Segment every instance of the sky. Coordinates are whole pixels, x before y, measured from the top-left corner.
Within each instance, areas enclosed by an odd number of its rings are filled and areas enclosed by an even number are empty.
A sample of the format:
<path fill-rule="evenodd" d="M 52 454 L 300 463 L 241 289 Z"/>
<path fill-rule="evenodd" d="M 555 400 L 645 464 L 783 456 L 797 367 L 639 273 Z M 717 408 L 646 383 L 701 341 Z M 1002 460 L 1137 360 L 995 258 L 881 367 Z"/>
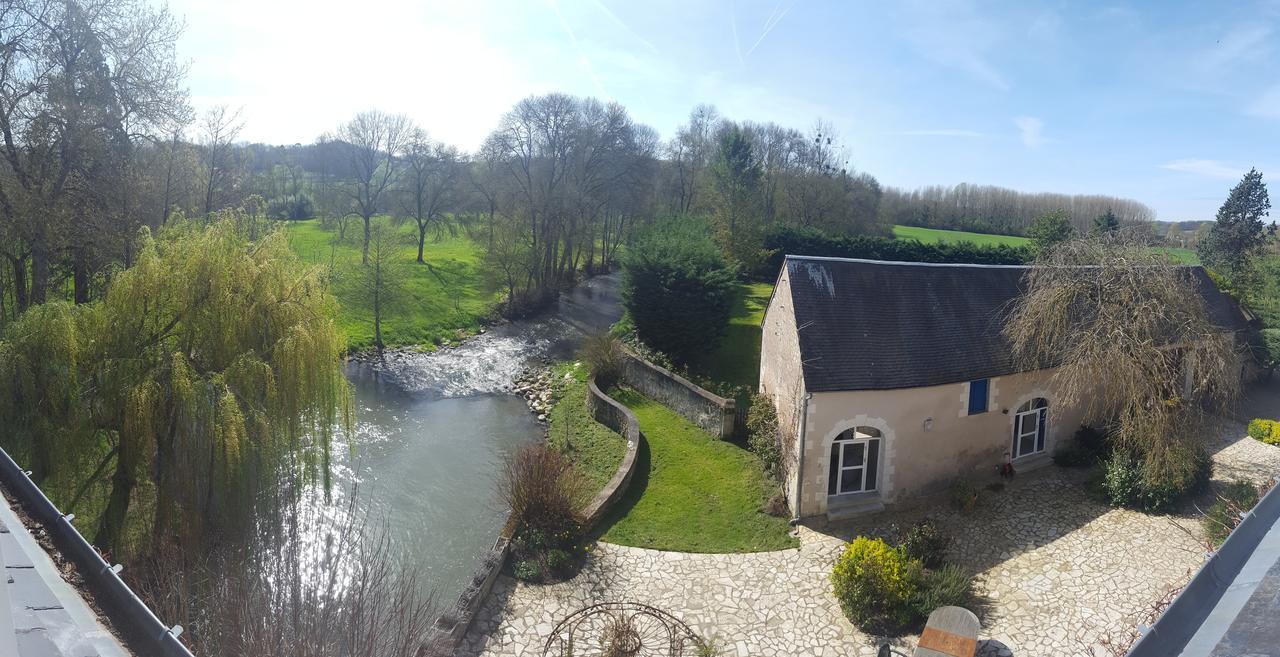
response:
<path fill-rule="evenodd" d="M 359 0 L 173 0 L 169 8 L 187 23 L 178 55 L 189 62 L 188 85 L 197 111 L 220 103 L 243 109 L 245 140 L 272 143 L 308 143 L 363 109 L 407 113 L 436 139 L 474 150 L 515 102 L 526 96 L 555 91 L 616 101 L 668 139 L 698 103 L 712 103 L 726 118 L 774 122 L 807 131 L 820 119 L 832 123 L 853 167 L 898 188 L 978 182 L 1028 191 L 1106 194 L 1137 199 L 1153 207 L 1161 220 L 1210 220 L 1230 189 L 1251 166 L 1280 177 L 1280 1 L 1204 3 L 970 2 L 963 0 L 871 2 L 799 0 Z"/>

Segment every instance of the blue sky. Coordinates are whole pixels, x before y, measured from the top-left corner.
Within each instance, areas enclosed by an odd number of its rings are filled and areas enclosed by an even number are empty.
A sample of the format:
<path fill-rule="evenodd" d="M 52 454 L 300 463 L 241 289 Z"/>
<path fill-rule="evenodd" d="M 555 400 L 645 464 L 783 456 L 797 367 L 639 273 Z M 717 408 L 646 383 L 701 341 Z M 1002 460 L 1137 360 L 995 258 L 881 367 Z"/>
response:
<path fill-rule="evenodd" d="M 188 22 L 179 55 L 191 61 L 188 83 L 197 109 L 221 102 L 244 108 L 247 139 L 281 143 L 308 142 L 357 111 L 372 107 L 409 114 L 436 137 L 471 150 L 515 101 L 529 94 L 559 91 L 616 100 L 667 138 L 697 103 L 712 103 L 729 118 L 772 121 L 807 130 L 820 118 L 834 123 L 854 167 L 898 187 L 974 182 L 1034 191 L 1113 194 L 1145 201 L 1165 220 L 1211 219 L 1229 189 L 1251 165 L 1280 177 L 1280 1 L 1212 3 L 916 2 L 527 0 L 443 2 L 434 0 L 177 0 L 170 7 Z"/>

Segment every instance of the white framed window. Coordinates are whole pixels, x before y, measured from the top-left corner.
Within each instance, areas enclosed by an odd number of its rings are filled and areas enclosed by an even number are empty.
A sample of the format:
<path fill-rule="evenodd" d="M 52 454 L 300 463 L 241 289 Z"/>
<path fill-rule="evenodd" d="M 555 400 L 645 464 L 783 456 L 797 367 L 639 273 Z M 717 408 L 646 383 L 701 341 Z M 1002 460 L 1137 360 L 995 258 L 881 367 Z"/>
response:
<path fill-rule="evenodd" d="M 881 445 L 883 441 L 881 432 L 873 427 L 859 426 L 842 432 L 832 443 L 830 455 L 828 494 L 832 496 L 875 491 L 878 487 Z"/>
<path fill-rule="evenodd" d="M 1018 410 L 1015 416 L 1013 442 L 1011 452 L 1014 459 L 1044 451 L 1047 423 L 1048 401 L 1043 398 L 1036 398 L 1023 404 Z"/>

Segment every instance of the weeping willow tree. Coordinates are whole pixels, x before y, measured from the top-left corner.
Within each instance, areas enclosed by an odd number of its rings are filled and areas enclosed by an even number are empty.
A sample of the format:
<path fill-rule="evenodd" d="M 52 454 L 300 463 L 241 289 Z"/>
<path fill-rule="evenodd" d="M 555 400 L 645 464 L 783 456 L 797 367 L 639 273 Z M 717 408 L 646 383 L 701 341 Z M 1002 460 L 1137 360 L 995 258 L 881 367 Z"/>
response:
<path fill-rule="evenodd" d="M 304 267 L 292 253 L 282 232 L 274 231 L 251 242 L 236 211 L 206 225 L 179 220 L 155 237 L 142 230 L 134 264 L 113 277 L 103 300 L 79 306 L 54 303 L 30 310 L 7 328 L 0 344 L 0 422 L 13 429 L 2 436 L 8 448 L 31 463 L 34 476 L 73 509 L 89 491 L 104 491 L 95 542 L 110 551 L 126 548 L 125 526 L 147 527 L 155 541 L 211 542 L 246 530 L 259 501 L 281 494 L 281 482 L 327 486 L 334 432 L 351 424 L 351 391 L 339 368 L 344 343 L 332 320 L 336 304 L 320 272 Z"/>
<path fill-rule="evenodd" d="M 1238 350 L 1233 334 L 1213 322 L 1201 290 L 1208 282 L 1197 268 L 1171 265 L 1165 256 L 1148 249 L 1137 236 L 1121 232 L 1098 235 L 1063 242 L 1045 252 L 1025 277 L 1026 292 L 1012 308 L 1003 331 L 1027 370 L 1056 366 L 1053 381 L 1064 405 L 1084 406 L 1087 422 L 1110 425 L 1120 447 L 1139 457 L 1146 485 L 1183 490 L 1193 483 L 1204 458 L 1204 438 L 1211 435 L 1207 421 L 1238 396 L 1240 382 Z"/>

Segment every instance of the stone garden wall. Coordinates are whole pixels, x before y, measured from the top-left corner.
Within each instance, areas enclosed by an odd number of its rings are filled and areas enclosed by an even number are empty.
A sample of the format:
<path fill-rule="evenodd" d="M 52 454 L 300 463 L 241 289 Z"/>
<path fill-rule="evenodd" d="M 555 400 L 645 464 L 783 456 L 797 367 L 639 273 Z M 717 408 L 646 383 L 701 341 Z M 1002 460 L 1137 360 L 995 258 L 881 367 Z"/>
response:
<path fill-rule="evenodd" d="M 696 385 L 684 378 L 666 369 L 645 360 L 628 350 L 623 358 L 622 379 L 642 394 L 666 406 L 708 432 L 723 439 L 729 439 L 734 433 L 736 417 L 736 401 L 716 395 Z"/>

